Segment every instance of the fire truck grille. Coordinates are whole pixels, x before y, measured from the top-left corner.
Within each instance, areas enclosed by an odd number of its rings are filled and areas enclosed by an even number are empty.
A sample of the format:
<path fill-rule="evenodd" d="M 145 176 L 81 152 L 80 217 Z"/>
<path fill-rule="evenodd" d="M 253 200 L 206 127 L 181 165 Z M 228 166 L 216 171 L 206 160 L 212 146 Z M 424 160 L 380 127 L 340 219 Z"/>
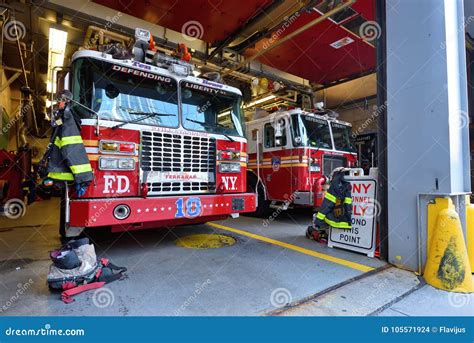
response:
<path fill-rule="evenodd" d="M 323 175 L 328 176 L 329 176 L 334 169 L 340 167 L 346 167 L 347 165 L 347 160 L 346 158 L 342 156 L 338 156 L 324 155 L 323 158 Z"/>
<path fill-rule="evenodd" d="M 215 191 L 216 185 L 215 180 L 216 158 L 216 142 L 214 138 L 191 136 L 169 133 L 151 132 L 143 131 L 141 141 L 141 168 L 148 177 L 148 195 L 156 195 L 180 193 L 206 193 Z"/>

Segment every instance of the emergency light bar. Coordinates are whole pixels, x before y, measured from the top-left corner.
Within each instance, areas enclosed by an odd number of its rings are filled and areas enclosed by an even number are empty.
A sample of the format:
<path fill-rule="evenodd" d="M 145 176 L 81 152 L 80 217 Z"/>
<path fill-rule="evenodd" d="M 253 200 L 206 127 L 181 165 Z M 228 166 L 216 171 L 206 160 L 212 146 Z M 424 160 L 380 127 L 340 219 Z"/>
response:
<path fill-rule="evenodd" d="M 218 154 L 219 161 L 220 160 L 239 160 L 240 158 L 240 152 L 228 151 L 220 151 Z"/>
<path fill-rule="evenodd" d="M 172 73 L 185 76 L 191 75 L 193 71 L 193 66 L 186 62 L 164 54 L 158 52 L 153 55 L 153 64 L 157 66 L 157 67 L 166 68 Z"/>

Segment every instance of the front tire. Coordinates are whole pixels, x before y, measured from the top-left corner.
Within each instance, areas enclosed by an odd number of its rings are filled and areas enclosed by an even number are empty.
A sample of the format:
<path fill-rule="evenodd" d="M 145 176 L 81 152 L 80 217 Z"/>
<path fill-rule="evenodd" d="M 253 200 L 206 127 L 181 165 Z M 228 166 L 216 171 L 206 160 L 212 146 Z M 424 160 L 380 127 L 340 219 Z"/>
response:
<path fill-rule="evenodd" d="M 267 215 L 270 211 L 270 201 L 266 200 L 264 187 L 260 186 L 259 185 L 257 194 L 258 202 L 257 206 L 256 211 L 252 213 L 254 216 L 259 217 L 263 217 Z"/>

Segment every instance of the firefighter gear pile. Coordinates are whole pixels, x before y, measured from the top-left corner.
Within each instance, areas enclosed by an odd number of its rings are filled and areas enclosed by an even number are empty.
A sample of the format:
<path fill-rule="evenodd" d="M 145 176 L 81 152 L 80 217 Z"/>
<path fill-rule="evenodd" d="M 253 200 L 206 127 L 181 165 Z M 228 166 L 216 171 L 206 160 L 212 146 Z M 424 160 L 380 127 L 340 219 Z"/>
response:
<path fill-rule="evenodd" d="M 321 227 L 325 223 L 334 228 L 351 229 L 352 202 L 351 191 L 351 184 L 344 179 L 344 169 L 339 170 L 335 170 L 330 186 L 325 195 L 325 197 L 317 215 L 314 224 L 315 227 Z"/>
<path fill-rule="evenodd" d="M 84 194 L 93 177 L 92 169 L 80 133 L 80 120 L 74 114 L 70 107 L 70 103 L 66 103 L 63 108 L 56 111 L 55 125 L 48 148 L 42 162 L 46 167 L 46 172 L 48 177 L 54 180 L 61 181 L 74 181 L 77 195 L 80 197 Z"/>
<path fill-rule="evenodd" d="M 98 258 L 95 251 L 94 245 L 90 243 L 88 237 L 76 240 L 72 240 L 68 242 L 60 248 L 50 253 L 52 263 L 47 277 L 47 281 L 50 288 L 56 290 L 61 290 L 61 300 L 65 303 L 69 303 L 74 301 L 73 296 L 86 291 L 99 288 L 110 282 L 125 279 L 127 268 L 114 265 L 108 259 L 102 258 Z"/>

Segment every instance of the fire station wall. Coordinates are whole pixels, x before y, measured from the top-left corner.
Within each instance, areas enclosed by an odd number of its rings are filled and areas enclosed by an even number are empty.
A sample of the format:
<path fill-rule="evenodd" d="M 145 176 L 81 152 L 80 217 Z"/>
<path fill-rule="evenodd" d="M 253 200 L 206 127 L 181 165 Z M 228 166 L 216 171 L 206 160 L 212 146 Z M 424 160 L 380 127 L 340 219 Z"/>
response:
<path fill-rule="evenodd" d="M 467 111 L 467 92 L 463 1 L 425 0 L 409 1 L 387 0 L 386 27 L 387 47 L 387 158 L 388 228 L 389 262 L 404 268 L 422 271 L 426 244 L 426 227 L 421 226 L 418 234 L 418 221 L 426 217 L 427 202 L 421 202 L 418 212 L 417 204 L 420 194 L 428 194 L 432 197 L 461 194 L 470 191 L 468 134 L 464 116 Z"/>
<path fill-rule="evenodd" d="M 377 118 L 378 116 L 376 94 L 377 89 L 376 82 L 376 74 L 370 74 L 365 76 L 317 91 L 315 95 L 317 102 L 324 102 L 326 107 L 335 110 L 339 115 L 339 119 L 351 123 L 353 132 L 357 135 L 367 133 L 376 132 L 377 128 Z"/>
<path fill-rule="evenodd" d="M 340 115 L 338 119 L 348 122 L 352 124 L 352 130 L 353 134 L 358 135 L 362 134 L 369 133 L 377 132 L 377 100 L 374 98 L 366 101 L 358 102 L 350 106 L 336 107 L 335 109 Z"/>

